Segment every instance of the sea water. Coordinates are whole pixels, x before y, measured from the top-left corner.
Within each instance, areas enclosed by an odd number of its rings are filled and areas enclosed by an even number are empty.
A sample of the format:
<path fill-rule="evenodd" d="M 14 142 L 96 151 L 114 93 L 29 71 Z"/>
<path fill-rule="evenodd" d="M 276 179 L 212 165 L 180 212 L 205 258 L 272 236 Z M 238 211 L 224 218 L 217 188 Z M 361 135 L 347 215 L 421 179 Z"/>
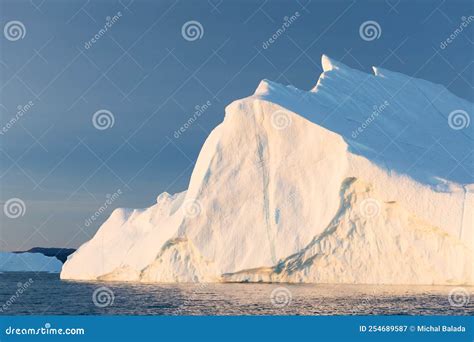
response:
<path fill-rule="evenodd" d="M 115 282 L 91 282 L 61 281 L 58 274 L 24 272 L 0 274 L 0 315 L 356 315 L 474 315 L 474 287 L 444 286 L 380 286 L 362 285 L 292 284 L 154 284 Z"/>

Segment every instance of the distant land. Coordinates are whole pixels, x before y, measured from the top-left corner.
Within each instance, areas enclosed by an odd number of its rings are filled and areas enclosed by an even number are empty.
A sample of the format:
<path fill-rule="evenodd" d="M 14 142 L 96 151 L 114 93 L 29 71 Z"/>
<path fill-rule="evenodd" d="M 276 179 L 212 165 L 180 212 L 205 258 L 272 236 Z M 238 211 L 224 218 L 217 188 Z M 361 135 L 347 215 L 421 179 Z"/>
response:
<path fill-rule="evenodd" d="M 15 251 L 12 253 L 40 253 L 46 256 L 51 257 L 55 257 L 63 263 L 67 260 L 67 257 L 76 251 L 76 249 L 70 248 L 56 248 L 38 247 L 34 247 L 30 249 L 25 251 Z"/>

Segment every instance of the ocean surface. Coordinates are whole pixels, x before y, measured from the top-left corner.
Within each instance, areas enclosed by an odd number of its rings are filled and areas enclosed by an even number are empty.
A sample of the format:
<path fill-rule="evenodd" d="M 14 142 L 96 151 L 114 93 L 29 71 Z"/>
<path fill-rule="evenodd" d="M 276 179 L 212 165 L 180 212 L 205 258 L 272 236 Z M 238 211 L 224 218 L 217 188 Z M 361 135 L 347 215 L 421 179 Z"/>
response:
<path fill-rule="evenodd" d="M 0 274 L 0 315 L 354 315 L 474 315 L 474 287 L 424 286 L 390 286 L 305 284 L 301 285 L 279 284 L 184 284 L 177 285 L 159 284 L 60 281 L 58 274 L 24 272 Z"/>

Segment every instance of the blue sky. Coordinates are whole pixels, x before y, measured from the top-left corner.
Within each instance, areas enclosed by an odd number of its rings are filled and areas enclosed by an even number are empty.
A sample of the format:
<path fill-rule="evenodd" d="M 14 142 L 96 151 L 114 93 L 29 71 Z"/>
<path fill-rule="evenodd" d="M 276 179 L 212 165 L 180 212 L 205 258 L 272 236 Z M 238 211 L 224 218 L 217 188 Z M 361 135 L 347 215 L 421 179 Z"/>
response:
<path fill-rule="evenodd" d="M 19 40 L 4 33 L 0 38 L 1 127 L 9 127 L 0 137 L 0 182 L 2 207 L 9 199 L 18 198 L 25 204 L 21 217 L 11 218 L 2 211 L 0 250 L 26 249 L 35 246 L 53 246 L 76 247 L 90 238 L 114 207 L 146 207 L 152 205 L 161 191 L 175 192 L 185 190 L 200 148 L 210 131 L 223 119 L 225 106 L 234 100 L 251 94 L 263 78 L 305 89 L 313 88 L 321 72 L 320 59 L 323 53 L 350 66 L 369 72 L 372 64 L 445 85 L 453 93 L 472 102 L 474 98 L 473 87 L 473 26 L 469 26 L 443 49 L 439 46 L 473 13 L 473 3 L 468 1 L 251 1 L 104 1 L 0 0 L 0 24 L 3 29 L 12 21 L 22 22 L 24 36 Z M 368 42 L 360 37 L 359 26 L 369 20 L 377 21 L 381 30 L 380 38 Z M 114 125 L 102 131 L 93 126 L 92 118 L 95 112 L 105 109 L 113 114 Z M 184 39 L 181 28 L 189 21 L 196 21 L 203 27 L 197 40 Z M 196 107 L 211 103 L 197 121 L 176 138 L 174 133 L 193 115 Z M 299 15 L 279 37 L 264 50 L 263 45 L 296 11 Z M 117 191 L 122 192 L 92 224 L 85 223 Z M 16 115 L 18 105 L 28 109 L 11 125 L 7 125 Z M 115 14 L 116 18 L 104 34 L 98 33 Z M 86 49 L 87 44 L 97 33 L 99 38 Z"/>

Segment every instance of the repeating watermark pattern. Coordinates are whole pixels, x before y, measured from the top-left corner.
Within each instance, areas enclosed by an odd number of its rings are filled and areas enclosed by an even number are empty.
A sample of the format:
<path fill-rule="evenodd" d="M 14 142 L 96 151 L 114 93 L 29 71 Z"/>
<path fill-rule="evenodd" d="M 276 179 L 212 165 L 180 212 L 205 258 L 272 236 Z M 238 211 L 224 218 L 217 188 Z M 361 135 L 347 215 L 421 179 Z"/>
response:
<path fill-rule="evenodd" d="M 291 190 L 288 196 L 287 201 L 290 203 L 295 203 L 298 199 L 299 197 L 297 191 L 293 190 Z"/>
<path fill-rule="evenodd" d="M 461 23 L 445 40 L 440 43 L 440 48 L 444 50 L 450 44 L 469 26 L 472 21 L 474 21 L 474 16 L 470 15 L 469 17 L 463 16 L 461 19 Z"/>
<path fill-rule="evenodd" d="M 196 217 L 200 214 L 202 210 L 202 206 L 200 202 L 198 200 L 194 199 L 188 199 L 184 201 L 183 205 L 184 215 L 187 217 L 192 218 Z"/>
<path fill-rule="evenodd" d="M 102 205 L 88 218 L 84 221 L 84 226 L 88 227 L 100 217 L 122 194 L 122 190 L 118 189 L 117 191 L 112 194 L 108 194 L 106 195 L 106 199 Z"/>
<path fill-rule="evenodd" d="M 15 21 L 10 21 L 5 24 L 4 29 L 4 35 L 7 40 L 12 41 L 17 41 L 21 39 L 24 39 L 26 35 L 26 29 L 24 24 L 20 21 L 14 20 Z"/>
<path fill-rule="evenodd" d="M 291 125 L 292 121 L 291 117 L 289 113 L 283 110 L 278 110 L 274 112 L 273 112 L 271 116 L 271 122 L 273 127 L 278 130 L 282 130 L 287 128 Z"/>
<path fill-rule="evenodd" d="M 15 219 L 21 216 L 24 216 L 26 211 L 26 206 L 24 201 L 18 198 L 11 198 L 5 202 L 3 209 L 6 216 L 12 219 Z"/>
<path fill-rule="evenodd" d="M 262 45 L 263 49 L 267 49 L 282 36 L 291 25 L 300 17 L 300 14 L 297 10 L 293 15 L 284 17 L 284 21 L 280 28 L 279 28 L 273 33 L 271 37 L 262 43 Z"/>
<path fill-rule="evenodd" d="M 7 133 L 9 129 L 10 129 L 29 111 L 34 105 L 34 101 L 30 101 L 24 105 L 18 105 L 17 107 L 17 111 L 13 117 L 2 127 L 0 131 L 0 135 L 3 135 Z"/>
<path fill-rule="evenodd" d="M 382 29 L 379 23 L 375 21 L 371 20 L 362 23 L 359 28 L 359 34 L 362 39 L 366 41 L 372 41 L 380 38 L 382 33 Z"/>
<path fill-rule="evenodd" d="M 372 289 L 370 293 L 366 293 L 358 300 L 352 305 L 352 312 L 356 314 L 361 314 L 361 312 L 363 312 L 368 308 L 373 307 L 376 302 L 381 299 L 377 296 L 377 295 L 375 291 Z"/>
<path fill-rule="evenodd" d="M 466 111 L 462 110 L 454 110 L 449 114 L 448 119 L 448 123 L 450 127 L 454 130 L 460 130 L 469 127 L 470 123 L 470 117 L 468 113 Z"/>
<path fill-rule="evenodd" d="M 179 139 L 184 132 L 186 132 L 187 129 L 192 126 L 192 125 L 201 115 L 205 113 L 212 104 L 211 101 L 208 100 L 205 104 L 201 105 L 197 105 L 195 106 L 195 110 L 193 114 L 179 129 L 174 132 L 173 136 L 177 139 Z"/>
<path fill-rule="evenodd" d="M 185 40 L 190 41 L 195 41 L 203 38 L 204 33 L 204 29 L 201 23 L 195 20 L 191 20 L 183 24 L 181 31 L 182 36 Z"/>
<path fill-rule="evenodd" d="M 114 126 L 115 120 L 115 118 L 112 112 L 108 110 L 104 109 L 99 110 L 93 114 L 92 121 L 94 127 L 99 130 L 105 130 Z"/>
<path fill-rule="evenodd" d="M 373 218 L 380 214 L 381 207 L 381 203 L 377 200 L 373 198 L 367 198 L 362 201 L 359 208 L 360 209 L 360 213 L 363 217 L 368 218 Z"/>
<path fill-rule="evenodd" d="M 84 45 L 85 49 L 89 49 L 105 35 L 120 19 L 122 16 L 122 14 L 119 10 L 116 14 L 111 17 L 109 16 L 106 17 L 106 22 L 100 30 L 88 41 L 84 43 Z"/>
<path fill-rule="evenodd" d="M 108 306 L 113 305 L 115 297 L 113 292 L 110 288 L 103 286 L 102 286 L 93 291 L 92 300 L 95 306 L 99 307 L 100 308 L 104 308 Z"/>
<path fill-rule="evenodd" d="M 193 290 L 190 294 L 186 296 L 183 302 L 179 306 L 176 311 L 173 312 L 173 315 L 178 315 L 187 314 L 184 312 L 186 308 L 194 306 L 194 303 L 193 303 L 195 299 L 199 298 L 199 292 L 203 291 L 207 289 L 209 285 L 206 283 L 194 283 L 195 286 Z"/>
<path fill-rule="evenodd" d="M 448 300 L 451 306 L 456 307 L 462 307 L 468 304 L 469 304 L 470 299 L 470 295 L 468 291 L 464 288 L 462 287 L 458 287 L 451 290 L 448 296 Z"/>
<path fill-rule="evenodd" d="M 270 299 L 273 306 L 280 308 L 282 308 L 290 305 L 292 300 L 292 294 L 291 292 L 288 288 L 284 287 L 277 287 L 271 292 Z"/>
<path fill-rule="evenodd" d="M 381 105 L 375 105 L 373 106 L 373 110 L 370 116 L 367 117 L 364 122 L 353 131 L 352 132 L 351 136 L 355 139 L 369 126 L 390 104 L 388 101 L 384 101 Z"/>
<path fill-rule="evenodd" d="M 34 283 L 33 279 L 29 278 L 27 282 L 24 283 L 20 282 L 17 285 L 18 289 L 15 292 L 0 308 L 0 313 L 7 311 L 10 306 L 14 304 L 29 287 Z"/>

